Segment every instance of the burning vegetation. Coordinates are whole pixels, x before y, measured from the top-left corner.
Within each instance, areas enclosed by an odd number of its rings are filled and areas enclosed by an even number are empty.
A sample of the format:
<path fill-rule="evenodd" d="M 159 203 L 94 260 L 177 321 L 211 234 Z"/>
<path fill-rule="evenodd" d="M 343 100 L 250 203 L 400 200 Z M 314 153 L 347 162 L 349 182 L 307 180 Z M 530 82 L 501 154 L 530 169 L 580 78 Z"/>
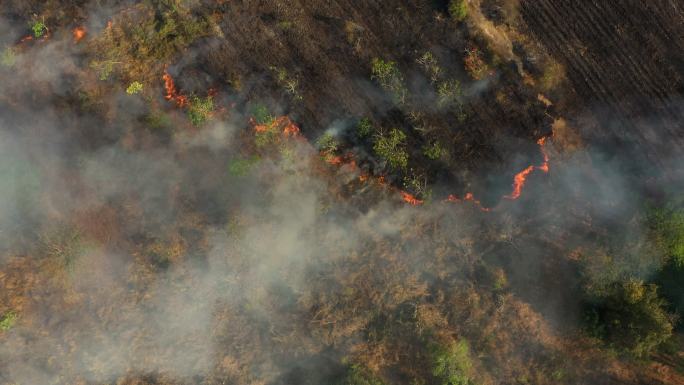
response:
<path fill-rule="evenodd" d="M 591 96 L 592 89 L 630 125 L 642 127 L 611 94 L 623 89 L 591 75 L 592 64 L 612 61 L 599 56 L 611 47 L 562 49 L 560 33 L 538 38 L 539 23 L 558 17 L 548 1 L 359 2 L 351 13 L 346 5 L 307 0 L 298 8 L 277 3 L 155 1 L 100 8 L 75 2 L 9 2 L 0 6 L 2 20 L 11 21 L 0 60 L 0 176 L 9 183 L 0 183 L 0 384 L 245 384 L 444 385 L 683 384 L 684 250 L 684 203 L 680 148 L 670 128 L 649 131 L 674 147 L 648 167 L 628 153 L 629 146 L 615 148 L 585 131 L 600 128 L 598 113 L 573 92 Z M 676 100 L 653 68 L 612 55 L 649 93 Z M 632 23 L 622 10 L 649 8 L 655 13 L 645 23 L 661 20 L 650 39 L 672 42 L 659 34 L 676 27 L 663 4 L 634 4 L 604 17 Z M 581 21 L 614 8 L 608 3 L 579 12 L 563 6 L 556 10 Z M 555 25 L 579 40 L 589 33 Z M 610 44 L 621 44 L 621 33 L 614 34 Z M 624 144 L 642 134 L 624 135 Z M 659 119 L 643 115 L 644 125 Z"/>

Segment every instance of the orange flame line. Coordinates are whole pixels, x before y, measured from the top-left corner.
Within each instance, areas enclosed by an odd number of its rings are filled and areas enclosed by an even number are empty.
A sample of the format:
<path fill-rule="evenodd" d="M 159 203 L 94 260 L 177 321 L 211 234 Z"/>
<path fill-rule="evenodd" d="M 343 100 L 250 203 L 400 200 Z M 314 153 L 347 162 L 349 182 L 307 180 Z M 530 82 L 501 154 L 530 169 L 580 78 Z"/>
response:
<path fill-rule="evenodd" d="M 400 193 L 404 202 L 416 206 L 416 205 L 420 205 L 424 203 L 424 201 L 418 199 L 413 195 L 405 191 L 399 190 Z"/>
<path fill-rule="evenodd" d="M 187 96 L 179 94 L 176 87 L 173 79 L 165 67 L 164 74 L 162 75 L 162 79 L 164 82 L 164 88 L 166 92 L 164 96 L 166 100 L 171 101 L 175 101 L 176 105 L 180 108 L 182 108 L 188 105 L 188 100 Z"/>

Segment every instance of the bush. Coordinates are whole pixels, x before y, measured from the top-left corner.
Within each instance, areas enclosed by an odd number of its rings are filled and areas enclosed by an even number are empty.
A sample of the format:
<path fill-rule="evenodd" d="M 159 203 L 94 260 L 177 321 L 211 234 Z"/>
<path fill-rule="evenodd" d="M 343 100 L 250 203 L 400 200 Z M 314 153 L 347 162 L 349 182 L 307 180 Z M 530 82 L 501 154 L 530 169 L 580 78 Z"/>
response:
<path fill-rule="evenodd" d="M 342 381 L 337 384 L 342 385 L 384 385 L 383 381 L 375 376 L 371 371 L 364 367 L 358 364 L 354 364 L 349 367 L 345 376 Z"/>
<path fill-rule="evenodd" d="M 590 309 L 589 321 L 590 331 L 594 336 L 602 339 L 612 347 L 621 352 L 636 357 L 646 357 L 671 336 L 673 327 L 672 323 L 673 319 L 664 309 L 665 302 L 658 297 L 656 285 L 643 283 L 642 281 L 630 279 L 626 281 L 613 284 L 602 299 Z"/>
<path fill-rule="evenodd" d="M 201 98 L 194 96 L 191 101 L 188 108 L 188 116 L 192 124 L 196 126 L 199 126 L 205 123 L 211 116 L 214 108 L 213 99 L 210 95 L 205 98 Z"/>
<path fill-rule="evenodd" d="M 464 61 L 465 68 L 471 77 L 476 80 L 480 80 L 492 74 L 492 70 L 489 66 L 484 59 L 484 55 L 481 50 L 476 47 L 472 46 L 466 50 L 466 55 Z"/>
<path fill-rule="evenodd" d="M 250 158 L 235 159 L 230 162 L 228 168 L 231 175 L 239 177 L 246 176 L 254 165 L 259 161 L 259 157 L 254 156 Z"/>
<path fill-rule="evenodd" d="M 449 13 L 453 19 L 460 22 L 464 20 L 467 16 L 468 11 L 467 6 L 466 0 L 451 0 L 449 4 Z"/>
<path fill-rule="evenodd" d="M 421 56 L 417 61 L 429 77 L 432 83 L 436 83 L 439 79 L 442 73 L 442 70 L 439 65 L 434 55 L 431 52 L 427 52 Z"/>
<path fill-rule="evenodd" d="M 39 38 L 43 36 L 47 31 L 47 27 L 44 23 L 43 21 L 36 21 L 31 25 L 31 29 L 35 37 L 35 38 Z"/>
<path fill-rule="evenodd" d="M 660 292 L 669 303 L 670 309 L 678 313 L 680 317 L 679 327 L 684 326 L 682 319 L 684 315 L 684 210 L 670 207 L 664 207 L 651 210 L 648 215 L 648 225 L 651 237 L 657 249 L 665 257 L 665 263 L 656 276 L 654 280 L 660 288 Z"/>
<path fill-rule="evenodd" d="M 461 341 L 446 346 L 435 344 L 430 347 L 431 368 L 431 372 L 436 380 L 436 384 L 443 385 L 471 385 L 470 373 L 473 365 L 471 360 L 468 342 L 462 339 Z"/>
<path fill-rule="evenodd" d="M 339 147 L 339 144 L 336 138 L 330 133 L 324 133 L 316 142 L 316 146 L 325 159 L 329 160 L 333 158 Z"/>
<path fill-rule="evenodd" d="M 260 104 L 256 104 L 252 109 L 252 114 L 256 123 L 259 125 L 268 125 L 272 123 L 275 118 L 270 113 L 267 107 Z"/>
<path fill-rule="evenodd" d="M 428 158 L 433 160 L 437 160 L 446 155 L 447 152 L 437 140 L 431 144 L 423 147 L 423 154 Z"/>
<path fill-rule="evenodd" d="M 0 65 L 1 65 L 5 67 L 12 67 L 15 65 L 16 61 L 16 54 L 13 48 L 9 47 L 5 49 L 4 49 L 1 55 L 0 56 Z"/>
<path fill-rule="evenodd" d="M 89 48 L 95 52 L 90 66 L 99 71 L 101 78 L 108 78 L 114 70 L 128 78 L 137 79 L 148 84 L 157 81 L 164 63 L 168 63 L 173 56 L 187 47 L 198 38 L 212 33 L 213 19 L 199 14 L 178 0 L 167 4 L 145 2 L 129 7 L 130 11 L 117 17 L 113 26 L 106 28 L 101 35 L 93 38 Z"/>
<path fill-rule="evenodd" d="M 404 104 L 408 93 L 408 91 L 404 83 L 404 79 L 397 65 L 394 61 L 385 61 L 375 57 L 372 61 L 372 79 L 378 80 L 378 82 L 384 90 L 392 94 L 394 101 L 399 104 Z"/>
<path fill-rule="evenodd" d="M 85 246 L 80 232 L 70 225 L 62 223 L 56 224 L 45 233 L 41 235 L 41 242 L 46 253 L 50 257 L 55 259 L 66 268 L 72 268 L 77 258 L 84 252 Z"/>
<path fill-rule="evenodd" d="M 143 89 L 143 84 L 137 81 L 133 81 L 128 87 L 127 86 L 126 93 L 130 95 L 141 93 Z"/>
<path fill-rule="evenodd" d="M 389 134 L 382 134 L 377 136 L 373 149 L 376 155 L 388 162 L 391 168 L 396 169 L 405 169 L 408 164 L 408 154 L 405 149 L 405 144 L 406 136 L 400 129 L 392 129 Z"/>
<path fill-rule="evenodd" d="M 14 325 L 15 324 L 17 319 L 18 319 L 18 315 L 16 312 L 12 311 L 8 311 L 1 317 L 0 318 L 0 331 L 7 331 L 11 329 Z"/>
<path fill-rule="evenodd" d="M 648 217 L 648 221 L 651 234 L 655 244 L 662 253 L 677 266 L 684 267 L 684 210 L 679 210 L 667 207 L 650 210 Z"/>
<path fill-rule="evenodd" d="M 370 135 L 374 130 L 373 124 L 369 118 L 363 118 L 358 122 L 357 127 L 357 134 L 360 138 L 364 138 Z"/>
<path fill-rule="evenodd" d="M 437 102 L 439 108 L 442 108 L 454 106 L 461 106 L 462 91 L 461 86 L 459 81 L 455 79 L 451 79 L 440 83 L 438 86 L 437 93 L 438 97 Z"/>

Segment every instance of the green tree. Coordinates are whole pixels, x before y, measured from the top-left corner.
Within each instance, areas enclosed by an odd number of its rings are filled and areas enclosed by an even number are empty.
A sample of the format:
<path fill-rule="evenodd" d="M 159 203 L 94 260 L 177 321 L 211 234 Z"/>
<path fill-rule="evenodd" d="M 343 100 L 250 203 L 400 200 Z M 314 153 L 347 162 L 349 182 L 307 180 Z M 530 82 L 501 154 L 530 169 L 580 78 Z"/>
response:
<path fill-rule="evenodd" d="M 408 154 L 405 149 L 406 134 L 400 130 L 395 128 L 390 131 L 389 134 L 381 134 L 377 136 L 373 148 L 376 155 L 388 162 L 389 166 L 394 169 L 406 169 L 408 162 Z"/>
<path fill-rule="evenodd" d="M 604 297 L 591 308 L 590 319 L 591 333 L 600 338 L 617 350 L 635 357 L 646 357 L 656 348 L 671 337 L 673 327 L 672 323 L 673 317 L 664 310 L 665 302 L 657 295 L 657 286 L 653 284 L 644 284 L 641 280 L 630 279 L 623 282 L 618 282 L 610 286 Z"/>
<path fill-rule="evenodd" d="M 465 339 L 460 341 L 446 345 L 435 344 L 430 347 L 431 367 L 432 374 L 437 381 L 436 383 L 440 385 L 471 385 L 470 373 L 473 365 L 471 359 L 469 345 Z"/>
<path fill-rule="evenodd" d="M 466 0 L 451 0 L 449 6 L 449 13 L 454 20 L 459 21 L 464 20 L 467 16 L 468 12 Z"/>
<path fill-rule="evenodd" d="M 381 87 L 388 92 L 391 93 L 396 103 L 400 104 L 404 104 L 408 93 L 403 76 L 400 71 L 396 62 L 392 61 L 385 61 L 379 58 L 374 58 L 372 61 L 372 74 L 371 78 L 377 80 Z"/>

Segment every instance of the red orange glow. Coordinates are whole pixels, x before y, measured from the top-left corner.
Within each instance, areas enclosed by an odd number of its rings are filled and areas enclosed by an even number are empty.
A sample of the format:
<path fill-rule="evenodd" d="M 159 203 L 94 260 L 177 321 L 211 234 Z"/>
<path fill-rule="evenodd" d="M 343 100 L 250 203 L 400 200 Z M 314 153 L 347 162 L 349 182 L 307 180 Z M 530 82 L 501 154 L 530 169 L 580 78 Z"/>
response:
<path fill-rule="evenodd" d="M 413 195 L 409 193 L 404 191 L 400 191 L 402 198 L 406 203 L 416 206 L 416 205 L 420 205 L 424 203 L 424 201 L 418 199 Z"/>
<path fill-rule="evenodd" d="M 181 108 L 186 106 L 188 104 L 188 100 L 187 96 L 181 95 L 177 90 L 173 79 L 166 69 L 165 69 L 161 79 L 164 81 L 165 99 L 171 101 L 175 101 L 176 105 Z"/>
<path fill-rule="evenodd" d="M 81 26 L 77 27 L 72 31 L 73 33 L 74 42 L 77 43 L 81 41 L 85 36 L 86 35 L 86 31 L 85 27 Z"/>

